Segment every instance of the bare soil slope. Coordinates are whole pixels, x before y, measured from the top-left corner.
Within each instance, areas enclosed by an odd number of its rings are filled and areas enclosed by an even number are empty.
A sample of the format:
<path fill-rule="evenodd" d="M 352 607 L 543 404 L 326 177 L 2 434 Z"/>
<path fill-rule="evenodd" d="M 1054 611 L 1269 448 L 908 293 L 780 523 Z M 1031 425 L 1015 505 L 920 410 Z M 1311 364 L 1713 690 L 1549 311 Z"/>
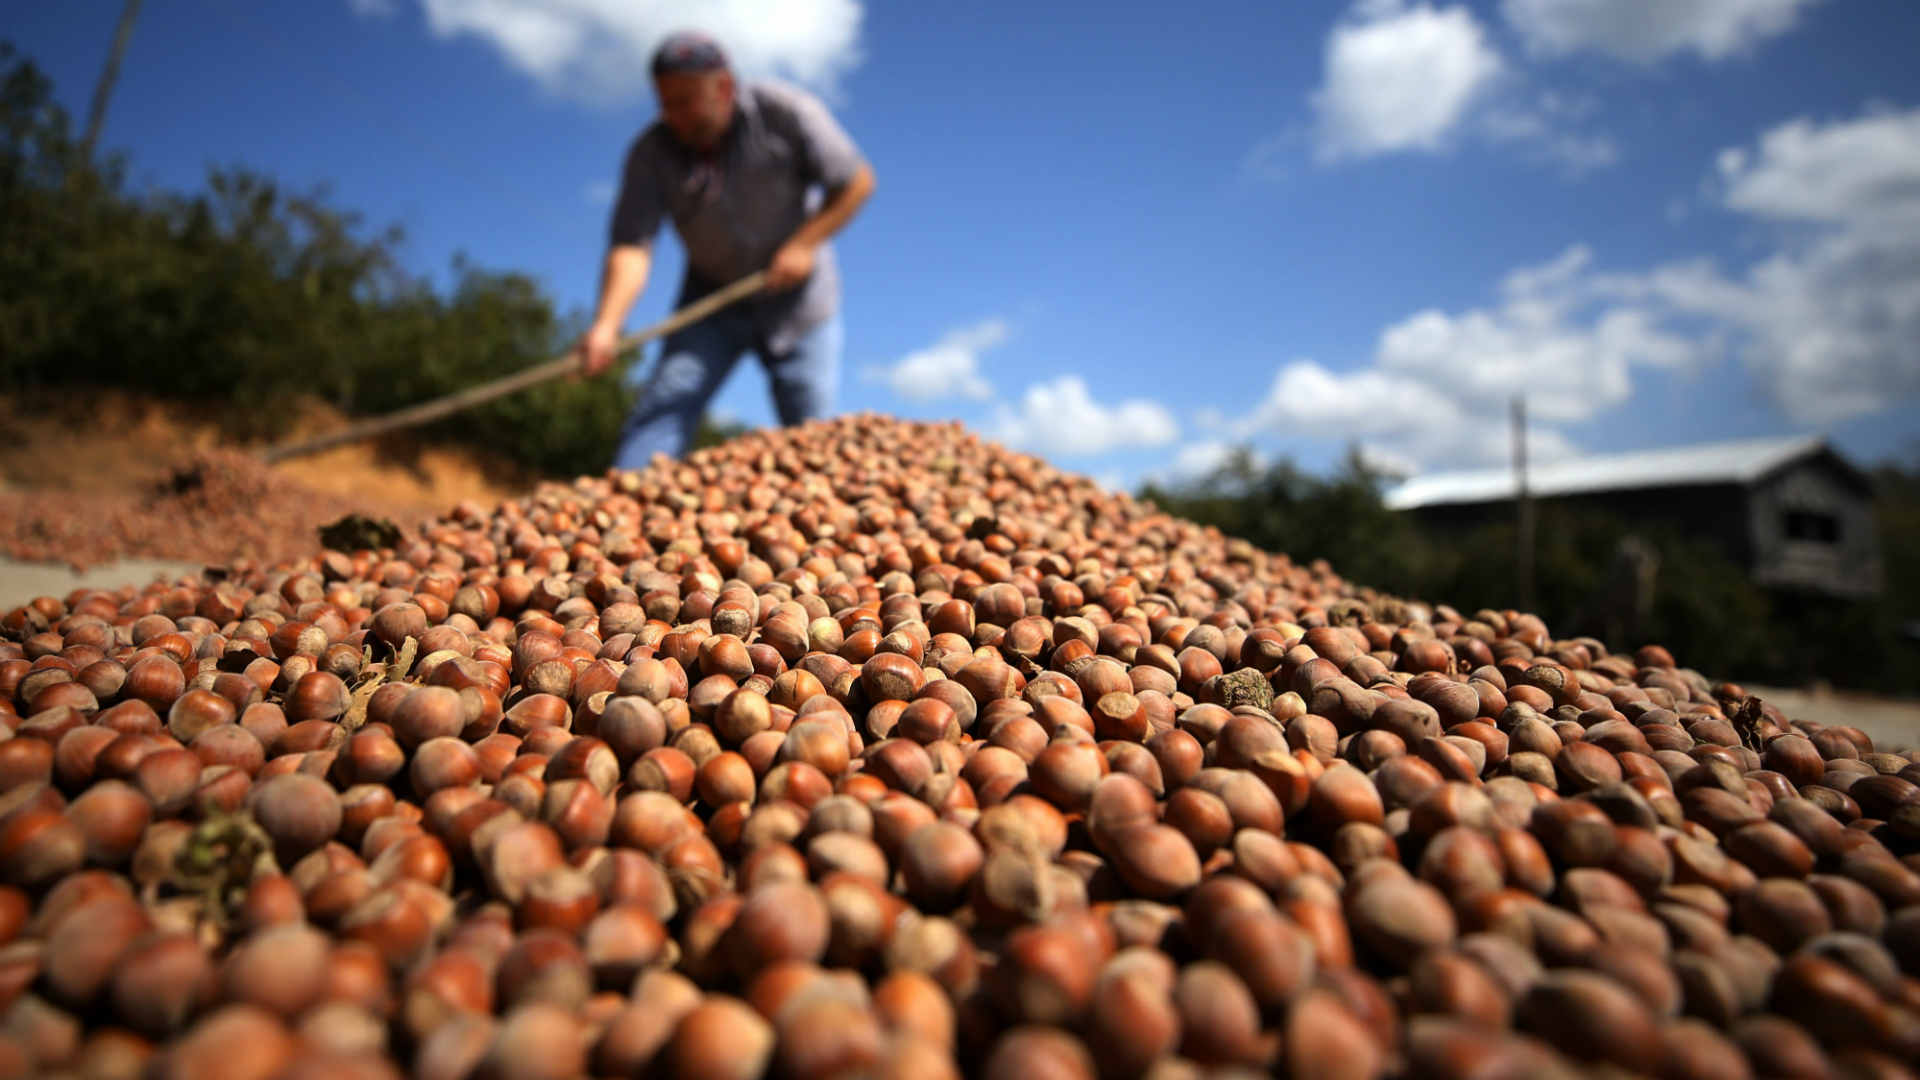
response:
<path fill-rule="evenodd" d="M 345 447 L 267 468 L 244 448 L 224 440 L 219 412 L 109 392 L 0 396 L 0 553 L 17 560 L 87 566 L 134 556 L 223 564 L 245 559 L 275 561 L 315 551 L 317 527 L 352 511 L 387 517 L 406 527 L 469 499 L 489 506 L 533 485 L 532 478 L 505 461 L 402 437 Z M 326 406 L 310 405 L 277 426 L 291 436 L 322 431 L 346 421 Z"/>

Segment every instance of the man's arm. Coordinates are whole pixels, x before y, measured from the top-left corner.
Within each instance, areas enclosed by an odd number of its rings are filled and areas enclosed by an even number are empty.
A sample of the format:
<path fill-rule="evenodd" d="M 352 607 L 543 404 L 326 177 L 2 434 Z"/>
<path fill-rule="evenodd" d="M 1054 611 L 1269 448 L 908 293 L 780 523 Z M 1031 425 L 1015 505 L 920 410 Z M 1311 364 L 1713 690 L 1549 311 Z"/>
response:
<path fill-rule="evenodd" d="M 651 263 L 651 245 L 665 212 L 653 164 L 658 142 L 652 127 L 633 142 L 622 165 L 619 194 L 611 215 L 607 253 L 603 265 L 599 299 L 593 323 L 577 347 L 583 373 L 590 376 L 606 370 L 615 360 L 621 328 L 648 281 Z"/>
<path fill-rule="evenodd" d="M 773 291 L 784 291 L 800 285 L 811 274 L 819 247 L 849 223 L 874 190 L 875 180 L 872 166 L 862 163 L 849 182 L 830 197 L 817 214 L 801 225 L 775 254 L 769 266 L 767 288 Z"/>
<path fill-rule="evenodd" d="M 818 248 L 848 223 L 874 190 L 874 173 L 849 136 L 820 101 L 808 93 L 784 85 L 766 84 L 759 89 L 769 119 L 793 139 L 801 149 L 801 171 L 808 181 L 821 184 L 828 196 L 820 211 L 800 226 L 775 254 L 768 267 L 768 289 L 776 291 L 791 289 L 805 281 L 813 270 Z"/>
<path fill-rule="evenodd" d="M 594 321 L 579 345 L 584 374 L 594 375 L 608 368 L 614 361 L 621 329 L 634 304 L 643 291 L 649 275 L 651 259 L 648 246 L 616 244 L 610 246 L 604 263 L 599 301 Z"/>
<path fill-rule="evenodd" d="M 784 291 L 798 286 L 811 274 L 819 247 L 849 223 L 874 190 L 875 180 L 872 166 L 862 163 L 849 182 L 832 195 L 817 213 L 802 225 L 775 254 L 769 266 L 767 288 L 774 291 Z"/>

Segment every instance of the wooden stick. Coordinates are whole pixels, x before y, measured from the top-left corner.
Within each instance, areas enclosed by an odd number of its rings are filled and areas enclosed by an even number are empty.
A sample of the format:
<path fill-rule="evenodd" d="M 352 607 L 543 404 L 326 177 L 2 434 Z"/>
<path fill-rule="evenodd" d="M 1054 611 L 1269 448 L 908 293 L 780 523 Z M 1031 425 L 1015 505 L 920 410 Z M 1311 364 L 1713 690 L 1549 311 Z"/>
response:
<path fill-rule="evenodd" d="M 362 420 L 330 433 L 269 448 L 261 453 L 261 460 L 269 464 L 412 427 L 422 425 L 579 370 L 579 354 L 573 351 L 513 374 L 382 416 Z M 762 288 L 766 273 L 760 270 L 685 306 L 664 319 L 618 342 L 616 354 L 641 345 L 692 324 Z"/>

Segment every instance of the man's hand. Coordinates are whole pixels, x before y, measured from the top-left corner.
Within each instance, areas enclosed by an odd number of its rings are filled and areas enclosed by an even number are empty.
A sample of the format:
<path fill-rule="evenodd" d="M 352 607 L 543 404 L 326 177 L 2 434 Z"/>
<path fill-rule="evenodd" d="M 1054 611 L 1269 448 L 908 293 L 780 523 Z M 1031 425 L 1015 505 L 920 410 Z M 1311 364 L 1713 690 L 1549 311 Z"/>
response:
<path fill-rule="evenodd" d="M 790 290 L 802 284 L 813 272 L 817 250 L 814 245 L 798 240 L 790 240 L 777 251 L 767 269 L 766 288 L 770 291 L 780 292 Z"/>
<path fill-rule="evenodd" d="M 590 377 L 609 369 L 615 359 L 620 335 L 618 327 L 596 323 L 582 338 L 576 349 L 580 358 L 582 375 Z"/>

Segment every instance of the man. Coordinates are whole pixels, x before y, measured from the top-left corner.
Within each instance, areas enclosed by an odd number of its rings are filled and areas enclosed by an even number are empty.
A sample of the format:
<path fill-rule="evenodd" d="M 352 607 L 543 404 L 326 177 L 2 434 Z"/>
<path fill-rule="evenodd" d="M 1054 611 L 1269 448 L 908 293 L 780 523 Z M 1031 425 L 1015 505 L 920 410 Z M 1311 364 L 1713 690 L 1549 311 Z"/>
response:
<path fill-rule="evenodd" d="M 679 457 L 690 448 L 702 412 L 742 353 L 753 350 L 767 369 L 780 422 L 792 425 L 829 412 L 836 388 L 842 339 L 837 268 L 826 241 L 848 223 L 874 189 L 873 171 L 819 100 L 791 86 L 736 82 L 720 45 L 704 34 L 685 32 L 671 36 L 656 52 L 651 67 L 662 115 L 635 140 L 628 154 L 612 222 L 596 319 L 577 347 L 588 375 L 612 364 L 622 325 L 649 277 L 652 240 L 663 217 L 671 217 L 688 256 L 677 308 L 759 269 L 767 270 L 766 289 L 664 339 L 657 369 L 643 385 L 631 371 L 627 379 L 640 393 L 615 457 L 615 468 L 642 468 L 657 452 Z"/>

